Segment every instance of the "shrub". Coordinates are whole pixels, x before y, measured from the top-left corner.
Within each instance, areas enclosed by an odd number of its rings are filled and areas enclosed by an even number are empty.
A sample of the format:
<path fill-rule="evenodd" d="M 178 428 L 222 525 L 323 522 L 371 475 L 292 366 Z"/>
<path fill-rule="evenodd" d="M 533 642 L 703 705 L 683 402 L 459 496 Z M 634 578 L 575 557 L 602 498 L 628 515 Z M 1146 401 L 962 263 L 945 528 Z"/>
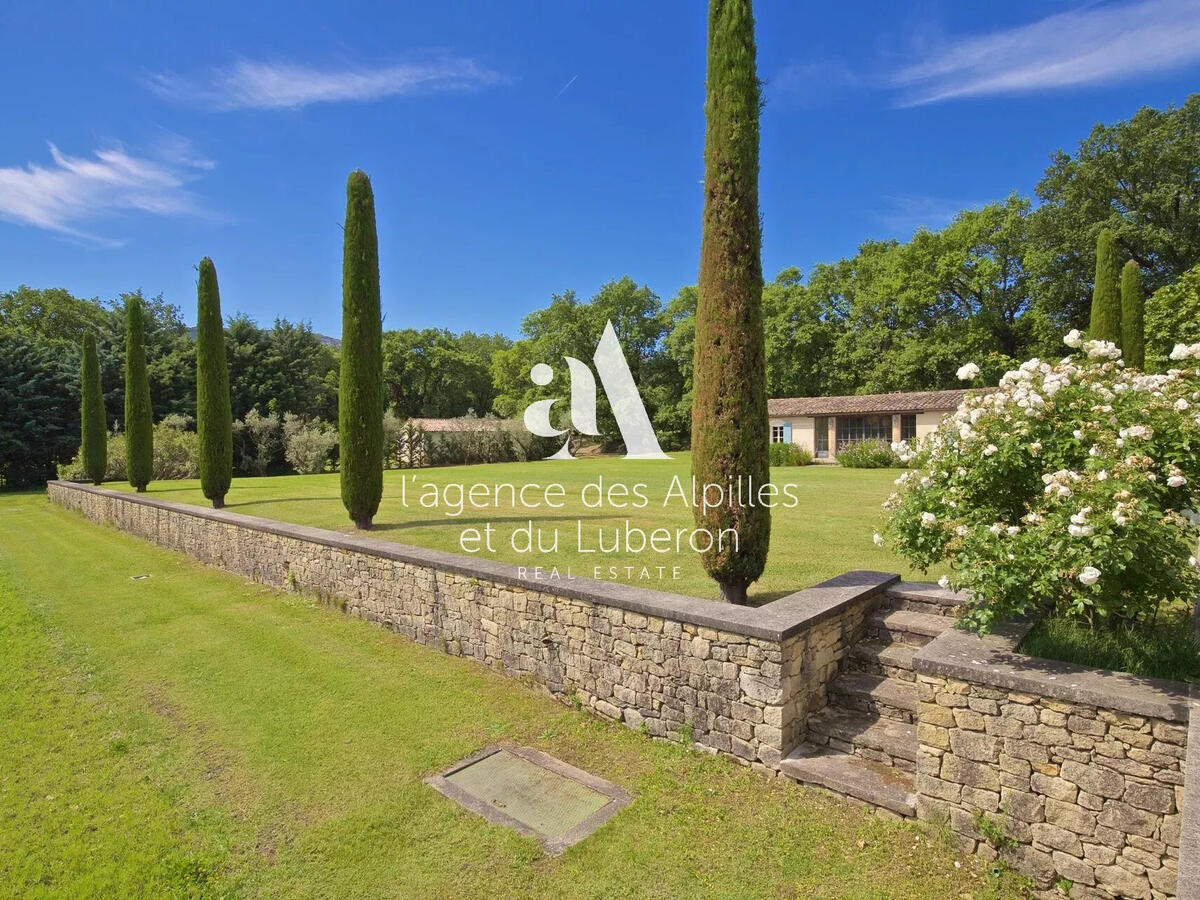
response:
<path fill-rule="evenodd" d="M 899 457 L 888 442 L 876 439 L 871 439 L 846 444 L 837 451 L 836 461 L 844 467 L 859 468 L 880 468 L 899 467 L 903 465 Z"/>
<path fill-rule="evenodd" d="M 283 432 L 281 419 L 274 414 L 262 415 L 253 407 L 243 419 L 234 423 L 233 427 L 239 462 L 238 469 L 245 474 L 261 476 L 283 462 Z"/>
<path fill-rule="evenodd" d="M 150 476 L 152 481 L 197 478 L 199 474 L 199 454 L 197 434 L 191 430 L 192 421 L 189 417 L 174 414 L 167 416 L 153 428 L 153 455 Z M 105 481 L 127 480 L 126 447 L 126 436 L 117 429 L 107 435 L 107 466 L 105 474 Z M 65 480 L 81 481 L 89 480 L 81 456 L 77 455 L 73 460 L 58 467 L 58 477 Z"/>
<path fill-rule="evenodd" d="M 339 389 L 339 420 L 341 491 L 342 499 L 352 521 L 361 529 L 369 529 L 381 499 L 384 443 L 383 425 L 384 403 L 379 265 L 374 201 L 370 181 L 364 172 L 356 170 L 348 177 L 346 215 L 344 229 L 342 344 Z"/>
<path fill-rule="evenodd" d="M 339 436 L 337 430 L 320 419 L 308 421 L 288 412 L 283 419 L 284 456 L 288 464 L 299 474 L 313 474 L 328 471 L 333 468 L 333 452 L 339 445 Z"/>
<path fill-rule="evenodd" d="M 953 571 L 946 584 L 972 592 L 976 604 L 967 617 L 979 630 L 1011 615 L 1044 612 L 1098 622 L 1147 620 L 1163 602 L 1194 598 L 1200 585 L 1194 553 L 1200 517 L 1194 511 L 1200 479 L 1200 379 L 1194 367 L 1151 376 L 1123 368 L 1119 350 L 1110 342 L 1090 341 L 1082 345 L 1085 357 L 1069 357 L 1054 365 L 1034 359 L 1005 374 L 995 392 L 971 394 L 913 458 L 919 468 L 900 477 L 900 488 L 884 505 L 892 511 L 886 529 L 898 551 L 920 569 L 947 560 Z M 1185 365 L 1200 354 L 1200 344 L 1176 347 L 1173 357 Z M 1081 346 L 1078 331 L 1065 338 L 1070 347 Z"/>
<path fill-rule="evenodd" d="M 769 465 L 774 467 L 791 466 L 802 466 L 810 464 L 813 458 L 812 453 L 802 446 L 791 443 L 779 442 L 769 444 L 768 455 Z"/>

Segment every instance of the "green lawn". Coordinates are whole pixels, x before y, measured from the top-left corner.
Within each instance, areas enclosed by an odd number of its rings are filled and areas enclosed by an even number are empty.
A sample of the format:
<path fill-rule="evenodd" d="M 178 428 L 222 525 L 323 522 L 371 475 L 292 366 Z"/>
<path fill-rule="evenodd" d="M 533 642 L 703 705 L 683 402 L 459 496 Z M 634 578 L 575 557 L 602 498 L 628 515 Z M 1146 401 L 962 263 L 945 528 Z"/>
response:
<path fill-rule="evenodd" d="M 552 897 L 1015 897 L 1013 878 L 991 879 L 973 857 L 959 860 L 933 833 L 876 818 L 869 812 L 784 781 L 770 781 L 729 761 L 693 752 L 590 717 L 469 661 L 449 657 L 333 611 L 201 566 L 52 506 L 41 495 L 0 495 L 0 885 L 4 894 L 21 896 Z M 420 780 L 489 743 L 507 741 L 536 747 L 627 787 L 635 802 L 600 831 L 559 858 L 547 858 L 537 844 L 459 809 Z"/>
<path fill-rule="evenodd" d="M 674 497 L 664 505 L 674 475 L 690 490 L 689 456 L 681 453 L 669 461 L 637 461 L 610 457 L 589 459 L 437 468 L 385 472 L 384 493 L 374 537 L 459 553 L 462 531 L 495 524 L 494 554 L 483 551 L 477 555 L 528 566 L 557 567 L 560 573 L 592 578 L 600 565 L 600 576 L 677 593 L 715 599 L 719 594 L 686 543 L 682 553 L 620 552 L 599 554 L 582 551 L 598 547 L 596 533 L 602 528 L 607 540 L 628 521 L 647 531 L 657 527 L 689 530 L 692 526 L 691 508 Z M 881 503 L 891 491 L 898 471 L 812 466 L 771 469 L 775 485 L 794 485 L 795 508 L 775 508 L 766 573 L 751 590 L 753 600 L 765 602 L 855 568 L 914 574 L 899 557 L 874 545 L 871 537 L 882 521 Z M 226 503 L 232 511 L 341 531 L 353 531 L 341 502 L 338 474 L 235 479 Z M 448 507 L 424 508 L 420 504 L 424 484 L 436 485 L 442 502 L 448 486 L 468 486 L 478 483 L 492 485 L 563 484 L 566 505 L 561 509 L 511 507 L 506 495 L 500 508 L 466 509 L 458 516 L 446 515 Z M 584 486 L 599 481 L 605 486 L 643 484 L 648 505 L 641 509 L 589 508 L 581 501 Z M 547 536 L 557 530 L 559 543 L 557 552 L 517 552 L 510 547 L 513 531 L 531 521 Z M 196 481 L 152 482 L 148 494 L 184 503 L 207 505 Z M 126 483 L 107 486 L 130 491 Z M 643 565 L 650 578 L 641 578 Z"/>

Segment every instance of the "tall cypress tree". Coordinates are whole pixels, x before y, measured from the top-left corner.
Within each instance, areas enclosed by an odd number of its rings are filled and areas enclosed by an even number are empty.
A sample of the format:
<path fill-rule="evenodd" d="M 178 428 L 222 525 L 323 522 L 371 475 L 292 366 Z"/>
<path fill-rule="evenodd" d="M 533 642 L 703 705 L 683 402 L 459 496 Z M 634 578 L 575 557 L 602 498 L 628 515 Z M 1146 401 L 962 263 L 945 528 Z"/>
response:
<path fill-rule="evenodd" d="M 753 13 L 750 0 L 709 0 L 705 159 L 705 197 L 697 310 L 695 327 L 692 473 L 699 485 L 722 485 L 729 496 L 714 508 L 696 507 L 696 525 L 715 537 L 729 529 L 736 529 L 736 548 L 729 534 L 702 555 L 703 564 L 727 602 L 746 603 L 748 586 L 760 577 L 765 566 L 770 530 L 770 510 L 751 496 L 769 480 L 765 358 L 762 310 L 761 238 L 758 199 L 760 86 L 757 76 Z"/>
<path fill-rule="evenodd" d="M 96 485 L 102 484 L 107 469 L 107 423 L 95 337 L 89 332 L 84 335 L 82 344 L 81 379 L 81 439 L 80 456 L 85 474 Z"/>
<path fill-rule="evenodd" d="M 382 497 L 384 435 L 383 430 L 384 395 L 382 355 L 382 329 L 377 236 L 373 194 L 368 176 L 359 169 L 349 175 L 344 233 L 343 288 L 343 317 L 339 393 L 340 480 L 343 503 L 357 528 L 369 529 Z"/>
<path fill-rule="evenodd" d="M 203 495 L 211 500 L 214 508 L 222 508 L 232 478 L 232 418 L 228 368 L 226 360 L 224 333 L 217 276 L 213 262 L 206 256 L 199 265 L 196 357 L 197 419 L 200 476 Z"/>
<path fill-rule="evenodd" d="M 139 492 L 143 492 L 151 480 L 153 472 L 153 418 L 145 352 L 144 331 L 144 308 L 140 296 L 130 295 L 126 300 L 125 427 L 127 473 L 130 484 Z"/>
<path fill-rule="evenodd" d="M 1121 325 L 1123 358 L 1128 366 L 1144 369 L 1145 364 L 1144 305 L 1144 297 L 1141 280 L 1140 268 L 1135 261 L 1130 260 L 1123 266 L 1120 285 L 1121 295 Z"/>
<path fill-rule="evenodd" d="M 1113 233 L 1105 227 L 1100 233 L 1097 240 L 1096 265 L 1093 296 L 1088 333 L 1090 339 L 1108 341 L 1120 346 L 1122 338 L 1121 331 L 1121 300 L 1118 282 L 1119 276 L 1119 261 Z"/>

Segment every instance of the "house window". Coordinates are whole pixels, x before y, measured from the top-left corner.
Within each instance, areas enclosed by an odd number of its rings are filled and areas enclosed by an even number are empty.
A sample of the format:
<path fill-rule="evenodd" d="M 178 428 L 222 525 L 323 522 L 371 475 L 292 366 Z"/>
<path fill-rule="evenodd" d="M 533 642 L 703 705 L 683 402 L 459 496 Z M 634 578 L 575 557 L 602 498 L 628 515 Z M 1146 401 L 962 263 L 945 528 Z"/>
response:
<path fill-rule="evenodd" d="M 836 440 L 839 448 L 849 444 L 867 440 L 881 440 L 891 442 L 891 429 L 892 419 L 890 415 L 864 415 L 862 416 L 838 416 L 836 424 Z"/>
<path fill-rule="evenodd" d="M 771 443 L 780 443 L 784 442 L 784 426 L 781 424 L 773 424 L 771 427 Z"/>
<path fill-rule="evenodd" d="M 900 418 L 900 439 L 903 441 L 911 441 L 916 439 L 916 414 L 902 414 Z"/>

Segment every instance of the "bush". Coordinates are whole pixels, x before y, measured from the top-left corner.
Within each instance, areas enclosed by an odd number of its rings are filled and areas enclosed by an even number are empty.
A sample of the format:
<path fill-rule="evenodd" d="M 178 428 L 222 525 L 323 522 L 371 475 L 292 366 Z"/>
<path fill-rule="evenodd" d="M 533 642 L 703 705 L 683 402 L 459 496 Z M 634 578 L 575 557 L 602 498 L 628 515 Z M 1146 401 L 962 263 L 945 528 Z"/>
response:
<path fill-rule="evenodd" d="M 773 467 L 792 466 L 802 466 L 810 464 L 813 458 L 812 453 L 802 446 L 790 443 L 779 442 L 770 444 L 768 452 L 769 465 Z"/>
<path fill-rule="evenodd" d="M 879 468 L 900 467 L 903 463 L 887 441 L 872 439 L 846 444 L 837 451 L 836 461 L 844 467 L 859 468 Z"/>
<path fill-rule="evenodd" d="M 308 421 L 288 412 L 283 419 L 284 456 L 288 464 L 299 474 L 313 474 L 334 470 L 333 451 L 338 448 L 339 438 L 337 429 L 320 419 Z"/>
<path fill-rule="evenodd" d="M 1194 512 L 1200 478 L 1200 377 L 1194 367 L 1153 376 L 1125 370 L 1118 349 L 1109 342 L 1082 343 L 1085 358 L 1069 357 L 1054 366 L 1034 359 L 1005 374 L 995 392 L 972 394 L 912 458 L 919 467 L 899 478 L 900 490 L 884 504 L 892 512 L 886 530 L 898 551 L 920 569 L 947 560 L 953 571 L 946 584 L 973 593 L 976 604 L 967 617 L 981 631 L 1011 615 L 1039 613 L 1125 624 L 1152 619 L 1161 603 L 1182 599 L 1190 603 L 1200 588 L 1195 556 L 1199 515 Z M 1200 355 L 1200 344 L 1177 347 L 1172 355 L 1182 365 Z M 1065 338 L 1071 348 L 1082 344 L 1077 331 Z"/>
<path fill-rule="evenodd" d="M 239 473 L 261 476 L 283 463 L 283 431 L 281 419 L 274 414 L 263 415 L 253 408 L 242 419 L 234 423 L 234 440 Z"/>
<path fill-rule="evenodd" d="M 192 420 L 186 416 L 174 414 L 166 416 L 153 430 L 153 449 L 151 481 L 195 478 L 199 477 L 199 451 L 197 434 L 191 430 Z M 122 481 L 127 479 L 126 438 L 122 432 L 116 430 L 107 435 L 107 462 L 105 481 Z M 63 480 L 80 481 L 89 480 L 80 457 L 76 456 L 71 462 L 58 466 L 58 477 Z"/>

